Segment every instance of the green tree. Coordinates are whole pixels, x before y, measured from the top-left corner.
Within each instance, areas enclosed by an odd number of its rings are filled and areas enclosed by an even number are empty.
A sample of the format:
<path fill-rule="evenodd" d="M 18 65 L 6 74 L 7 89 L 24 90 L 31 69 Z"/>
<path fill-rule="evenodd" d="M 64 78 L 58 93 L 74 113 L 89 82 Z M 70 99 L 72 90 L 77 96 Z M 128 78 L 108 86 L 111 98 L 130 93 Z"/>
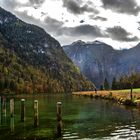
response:
<path fill-rule="evenodd" d="M 10 85 L 10 80 L 7 78 L 5 78 L 4 84 L 4 88 L 5 88 L 9 89 Z"/>
<path fill-rule="evenodd" d="M 10 89 L 14 91 L 18 90 L 17 89 L 17 85 L 15 81 L 13 80 L 11 80 L 10 83 Z"/>
<path fill-rule="evenodd" d="M 110 88 L 114 90 L 117 89 L 117 82 L 115 77 L 114 76 L 112 83 L 112 87 Z"/>
<path fill-rule="evenodd" d="M 104 86 L 102 85 L 100 85 L 100 90 L 104 90 Z"/>
<path fill-rule="evenodd" d="M 107 78 L 105 78 L 104 83 L 104 89 L 107 90 L 109 89 L 109 84 Z"/>

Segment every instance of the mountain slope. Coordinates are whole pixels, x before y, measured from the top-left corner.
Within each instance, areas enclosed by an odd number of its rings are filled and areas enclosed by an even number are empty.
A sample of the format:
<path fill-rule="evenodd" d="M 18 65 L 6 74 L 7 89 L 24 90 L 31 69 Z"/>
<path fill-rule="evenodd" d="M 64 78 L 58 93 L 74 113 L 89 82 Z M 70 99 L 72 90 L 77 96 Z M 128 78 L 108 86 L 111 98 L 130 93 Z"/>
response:
<path fill-rule="evenodd" d="M 6 52 L 12 52 L 15 58 L 17 64 L 19 68 L 18 72 L 22 75 L 28 75 L 29 79 L 27 80 L 30 84 L 33 91 L 35 87 L 40 85 L 46 91 L 44 92 L 67 92 L 79 90 L 86 90 L 93 89 L 94 85 L 85 78 L 79 71 L 79 70 L 71 61 L 65 54 L 63 50 L 58 41 L 57 41 L 48 34 L 41 28 L 34 25 L 28 24 L 22 21 L 10 13 L 1 8 L 0 9 L 0 34 L 1 43 L 0 45 L 2 50 L 7 48 Z M 15 69 L 12 70 L 14 71 L 10 71 L 13 67 L 13 66 L 9 67 L 13 62 L 11 57 L 9 56 L 5 56 L 4 51 L 2 51 L 3 56 L 5 59 L 9 58 L 10 60 L 10 64 L 5 66 L 9 71 L 7 72 L 10 74 L 6 77 L 9 78 L 15 71 Z M 23 85 L 26 83 L 26 78 L 22 78 L 25 76 L 23 76 L 19 78 L 21 78 L 24 84 Z M 13 77 L 13 79 L 16 83 L 18 78 L 17 79 Z M 1 65 L 3 65 L 3 61 L 1 61 Z M 3 75 L 3 72 L 1 72 L 1 75 Z M 45 83 L 43 84 L 39 85 L 41 84 L 38 83 Z M 44 88 L 44 84 L 45 86 L 46 88 Z M 29 76 L 28 74 L 29 71 Z M 39 81 L 41 80 L 42 82 Z"/>
<path fill-rule="evenodd" d="M 64 46 L 64 50 L 67 54 L 72 60 L 80 69 L 82 73 L 86 75 L 91 81 L 94 81 L 96 86 L 100 87 L 100 85 L 103 85 L 104 80 L 106 77 L 111 84 L 111 82 L 114 76 L 115 77 L 117 78 L 124 74 L 129 75 L 133 72 L 140 72 L 140 55 L 139 57 L 140 50 L 140 46 L 139 44 L 135 47 L 131 49 L 127 50 L 115 50 L 110 46 L 102 42 L 97 41 L 89 43 L 86 43 L 82 41 L 79 41 L 75 42 L 70 45 Z"/>

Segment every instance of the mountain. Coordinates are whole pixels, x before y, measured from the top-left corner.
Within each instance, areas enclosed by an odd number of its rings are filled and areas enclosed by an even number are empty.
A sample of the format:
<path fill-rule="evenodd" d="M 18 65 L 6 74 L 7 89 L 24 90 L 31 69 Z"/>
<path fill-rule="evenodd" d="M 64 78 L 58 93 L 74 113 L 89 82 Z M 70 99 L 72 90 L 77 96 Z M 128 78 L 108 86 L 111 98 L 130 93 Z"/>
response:
<path fill-rule="evenodd" d="M 140 54 L 139 56 L 140 50 L 140 44 L 139 44 L 135 47 L 128 50 L 117 50 L 113 49 L 113 47 L 100 41 L 88 42 L 87 43 L 80 40 L 75 42 L 70 45 L 63 46 L 63 49 L 72 60 L 80 69 L 83 74 L 88 77 L 89 80 L 94 81 L 96 86 L 99 87 L 100 87 L 101 84 L 102 86 L 106 77 L 111 84 L 113 77 L 118 78 L 123 75 L 129 75 L 133 72 L 140 72 Z"/>
<path fill-rule="evenodd" d="M 90 90 L 94 88 L 94 84 L 89 81 L 81 74 L 79 70 L 66 55 L 59 43 L 59 42 L 52 37 L 41 28 L 37 26 L 26 23 L 19 19 L 14 15 L 9 12 L 4 10 L 5 9 L 0 8 L 0 54 L 1 52 L 0 61 L 0 90 L 6 89 L 9 90 L 10 86 L 18 92 L 59 92 L 68 92 L 80 90 Z"/>

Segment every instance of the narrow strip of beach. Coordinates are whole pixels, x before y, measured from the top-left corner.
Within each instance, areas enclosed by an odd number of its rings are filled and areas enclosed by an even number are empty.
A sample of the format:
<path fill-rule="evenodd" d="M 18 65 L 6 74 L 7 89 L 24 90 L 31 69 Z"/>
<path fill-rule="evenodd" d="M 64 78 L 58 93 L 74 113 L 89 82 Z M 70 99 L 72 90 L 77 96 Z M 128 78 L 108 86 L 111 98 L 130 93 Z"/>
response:
<path fill-rule="evenodd" d="M 132 96 L 133 94 L 132 98 L 133 96 L 132 101 L 130 95 L 131 90 L 127 89 L 128 90 L 110 90 L 106 91 L 108 90 L 98 91 L 89 91 L 75 92 L 71 93 L 74 95 L 83 96 L 85 96 L 93 98 L 99 98 L 111 100 L 115 101 L 121 104 L 130 105 L 140 106 L 140 90 L 136 89 L 133 90 L 133 92 Z"/>

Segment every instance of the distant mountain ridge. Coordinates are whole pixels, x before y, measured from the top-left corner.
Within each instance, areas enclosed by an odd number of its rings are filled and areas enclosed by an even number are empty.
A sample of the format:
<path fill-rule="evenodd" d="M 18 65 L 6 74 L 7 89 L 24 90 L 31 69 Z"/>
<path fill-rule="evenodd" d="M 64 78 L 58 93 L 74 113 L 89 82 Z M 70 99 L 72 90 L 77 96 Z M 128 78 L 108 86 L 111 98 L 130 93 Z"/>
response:
<path fill-rule="evenodd" d="M 52 37 L 41 28 L 37 26 L 25 23 L 9 12 L 5 11 L 4 9 L 0 8 L 0 39 L 1 41 L 0 46 L 2 59 L 0 59 L 0 83 L 7 82 L 8 80 L 9 84 L 11 81 L 15 82 L 17 87 L 21 85 L 24 90 L 24 88 L 29 88 L 32 90 L 36 89 L 37 90 L 39 88 L 46 92 L 68 92 L 80 90 L 87 90 L 94 89 L 94 85 L 83 76 L 79 71 L 79 70 L 66 55 L 63 50 L 58 41 Z M 9 59 L 9 63 L 4 61 L 5 60 Z M 8 52 L 9 56 L 6 56 L 6 52 Z M 12 56 L 10 56 L 10 51 Z M 31 85 L 29 86 L 27 87 L 27 85 Z M 6 87 L 7 89 L 10 87 Z"/>
<path fill-rule="evenodd" d="M 99 87 L 103 84 L 105 78 L 107 78 L 110 83 L 111 83 L 112 80 L 114 76 L 115 77 L 117 78 L 123 75 L 129 75 L 133 72 L 140 72 L 140 45 L 139 43 L 136 47 L 126 50 L 117 50 L 113 49 L 113 47 L 105 43 L 99 41 L 89 42 L 78 41 L 76 42 L 75 42 L 70 45 L 63 46 L 63 49 L 72 60 L 80 69 L 83 74 L 88 77 L 91 81 L 95 82 L 95 85 Z"/>

